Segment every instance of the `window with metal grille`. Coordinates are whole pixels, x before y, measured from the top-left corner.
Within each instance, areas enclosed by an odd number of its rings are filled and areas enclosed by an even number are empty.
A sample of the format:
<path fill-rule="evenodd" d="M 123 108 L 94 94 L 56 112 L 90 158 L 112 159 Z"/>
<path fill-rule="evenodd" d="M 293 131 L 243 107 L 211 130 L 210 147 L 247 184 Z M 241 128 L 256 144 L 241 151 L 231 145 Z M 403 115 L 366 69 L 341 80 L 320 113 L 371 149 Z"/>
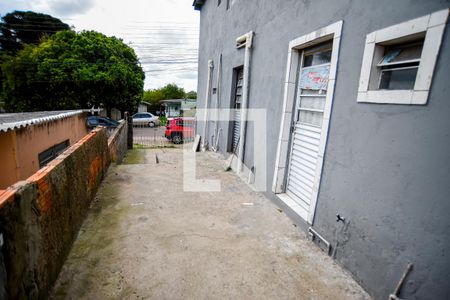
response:
<path fill-rule="evenodd" d="M 48 164 L 48 163 L 54 159 L 66 149 L 70 146 L 69 140 L 66 140 L 62 142 L 53 146 L 42 152 L 38 154 L 39 166 L 41 168 Z"/>
<path fill-rule="evenodd" d="M 361 69 L 357 98 L 357 102 L 413 105 L 423 105 L 427 103 L 433 77 L 434 68 L 436 64 L 449 14 L 447 8 L 430 14 L 377 30 L 367 34 Z"/>
<path fill-rule="evenodd" d="M 380 70 L 380 75 L 378 89 L 398 90 L 410 90 L 414 88 L 416 78 L 421 56 L 423 45 L 423 40 L 422 40 L 410 43 L 394 45 L 385 47 L 384 55 L 380 62 L 376 65 Z"/>
<path fill-rule="evenodd" d="M 297 96 L 298 100 L 297 115 L 297 121 L 303 123 L 319 127 L 321 127 L 323 118 L 323 113 L 325 108 L 325 104 L 332 50 L 332 42 L 327 42 L 303 50 L 303 63 L 300 70 Z"/>

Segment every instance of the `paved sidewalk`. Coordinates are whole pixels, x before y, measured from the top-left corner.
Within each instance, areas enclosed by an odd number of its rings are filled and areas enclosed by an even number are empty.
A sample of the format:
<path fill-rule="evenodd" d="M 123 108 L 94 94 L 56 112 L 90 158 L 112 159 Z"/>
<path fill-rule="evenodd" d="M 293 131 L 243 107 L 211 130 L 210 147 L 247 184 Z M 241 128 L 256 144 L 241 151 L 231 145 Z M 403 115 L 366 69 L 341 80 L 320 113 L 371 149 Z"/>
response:
<path fill-rule="evenodd" d="M 201 153 L 198 160 L 197 177 L 219 178 L 222 183 L 222 193 L 182 192 L 182 149 L 160 149 L 155 150 L 135 150 L 128 153 L 125 164 L 111 167 L 58 279 L 50 298 L 55 299 L 369 299 L 368 295 L 337 265 L 317 247 L 308 241 L 305 234 L 295 227 L 286 215 L 278 211 L 276 206 L 262 195 L 252 191 L 233 173 L 224 171 L 221 163 L 209 153 Z M 155 153 L 159 158 L 160 164 L 155 163 Z"/>

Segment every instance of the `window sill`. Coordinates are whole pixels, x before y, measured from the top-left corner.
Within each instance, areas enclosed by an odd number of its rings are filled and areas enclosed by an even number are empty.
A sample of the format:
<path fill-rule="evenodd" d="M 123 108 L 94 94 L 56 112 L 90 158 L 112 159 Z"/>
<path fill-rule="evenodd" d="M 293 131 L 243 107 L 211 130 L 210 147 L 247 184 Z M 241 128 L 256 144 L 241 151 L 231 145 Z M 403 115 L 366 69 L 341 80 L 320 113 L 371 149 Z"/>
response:
<path fill-rule="evenodd" d="M 280 193 L 275 195 L 293 211 L 297 214 L 304 220 L 308 222 L 308 224 L 312 224 L 311 220 L 309 220 L 308 215 L 308 211 L 306 210 L 293 200 L 290 196 L 285 193 Z"/>
<path fill-rule="evenodd" d="M 364 103 L 392 104 L 415 105 L 426 105 L 428 96 L 428 91 L 406 90 L 370 90 L 368 91 L 363 91 L 358 92 L 357 102 Z"/>

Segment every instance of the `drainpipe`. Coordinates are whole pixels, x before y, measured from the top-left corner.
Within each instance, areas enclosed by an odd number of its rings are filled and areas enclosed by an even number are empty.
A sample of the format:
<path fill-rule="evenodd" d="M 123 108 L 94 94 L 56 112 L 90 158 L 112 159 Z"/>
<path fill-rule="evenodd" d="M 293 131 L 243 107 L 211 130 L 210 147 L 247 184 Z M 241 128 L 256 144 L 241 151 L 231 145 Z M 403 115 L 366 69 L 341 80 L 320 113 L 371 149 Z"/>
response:
<path fill-rule="evenodd" d="M 215 153 L 218 149 L 217 148 L 219 135 L 218 137 L 218 129 L 219 112 L 220 104 L 220 95 L 221 89 L 220 85 L 221 79 L 222 59 L 222 54 L 220 54 L 219 59 L 217 71 L 216 89 L 216 101 L 215 118 L 214 135 L 215 141 L 213 140 L 213 150 Z"/>
<path fill-rule="evenodd" d="M 398 294 L 399 294 L 401 289 L 408 274 L 409 274 L 413 267 L 413 265 L 412 263 L 408 263 L 408 264 L 398 284 L 397 285 L 395 290 L 393 294 L 390 294 L 389 299 L 390 300 L 404 300 L 400 298 L 399 299 Z"/>
<path fill-rule="evenodd" d="M 205 152 L 208 146 L 207 144 L 207 140 L 208 114 L 208 108 L 211 95 L 210 87 L 211 85 L 212 75 L 213 71 L 212 73 L 214 67 L 213 60 L 209 60 L 208 63 L 208 76 L 206 90 L 205 110 L 204 113 L 204 122 L 202 140 L 202 152 Z"/>
<path fill-rule="evenodd" d="M 251 31 L 236 39 L 236 46 L 238 49 L 245 46 L 244 66 L 243 83 L 243 91 L 241 109 L 242 109 L 241 114 L 240 139 L 238 157 L 238 174 L 242 171 L 243 167 L 244 153 L 244 149 L 246 130 L 247 113 L 248 105 L 249 83 L 249 79 L 252 43 L 254 33 Z"/>

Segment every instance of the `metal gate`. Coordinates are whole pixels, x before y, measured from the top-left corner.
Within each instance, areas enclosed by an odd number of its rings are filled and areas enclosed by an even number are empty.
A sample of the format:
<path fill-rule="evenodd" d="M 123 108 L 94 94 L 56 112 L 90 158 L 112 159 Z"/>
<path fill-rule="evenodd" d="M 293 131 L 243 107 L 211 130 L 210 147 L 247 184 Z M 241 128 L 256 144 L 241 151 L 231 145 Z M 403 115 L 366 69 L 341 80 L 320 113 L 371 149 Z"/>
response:
<path fill-rule="evenodd" d="M 318 167 L 318 157 L 322 134 L 328 128 L 322 128 L 325 107 L 332 48 L 332 43 L 327 43 L 305 49 L 302 54 L 302 65 L 299 72 L 298 80 L 294 122 L 292 128 L 292 134 L 290 158 L 286 188 L 286 194 L 292 198 L 303 210 L 302 217 L 306 218 L 311 212 L 311 202 L 314 191 L 318 189 L 318 178 L 320 178 Z"/>
<path fill-rule="evenodd" d="M 145 112 L 134 114 L 133 119 L 133 144 L 135 148 L 146 148 L 160 146 L 170 143 L 164 136 L 165 130 L 165 124 L 161 122 L 159 118 L 152 114 Z"/>
<path fill-rule="evenodd" d="M 240 68 L 236 70 L 236 83 L 234 99 L 234 113 L 233 120 L 232 145 L 232 152 L 235 152 L 238 146 L 239 138 L 240 134 L 241 108 L 242 93 L 243 79 L 243 68 Z"/>

